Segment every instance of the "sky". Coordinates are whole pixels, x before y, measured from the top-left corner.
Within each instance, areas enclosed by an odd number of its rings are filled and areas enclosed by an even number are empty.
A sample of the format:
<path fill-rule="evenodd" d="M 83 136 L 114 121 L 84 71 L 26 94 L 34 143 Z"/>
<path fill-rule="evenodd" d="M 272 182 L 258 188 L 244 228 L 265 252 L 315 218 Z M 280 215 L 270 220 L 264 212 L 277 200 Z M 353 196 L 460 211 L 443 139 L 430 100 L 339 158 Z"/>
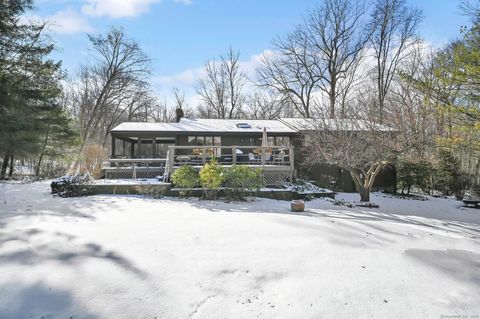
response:
<path fill-rule="evenodd" d="M 284 35 L 293 29 L 295 25 L 301 22 L 302 16 L 317 4 L 319 0 L 69 0 L 37 0 L 33 15 L 49 21 L 53 38 L 58 48 L 55 56 L 62 60 L 64 67 L 73 78 L 81 65 L 88 60 L 90 51 L 87 34 L 96 34 L 105 32 L 111 26 L 122 26 L 129 37 L 135 39 L 153 60 L 152 85 L 157 95 L 170 99 L 172 88 L 177 87 L 186 92 L 188 102 L 194 103 L 194 86 L 201 74 L 202 66 L 207 60 L 215 58 L 227 51 L 230 46 L 239 51 L 247 74 L 252 75 L 262 53 L 272 48 L 272 39 Z M 438 47 L 458 37 L 461 26 L 468 24 L 468 18 L 462 15 L 458 7 L 460 0 L 408 0 L 409 4 L 423 10 L 424 18 L 419 31 L 420 35 L 433 46 Z"/>

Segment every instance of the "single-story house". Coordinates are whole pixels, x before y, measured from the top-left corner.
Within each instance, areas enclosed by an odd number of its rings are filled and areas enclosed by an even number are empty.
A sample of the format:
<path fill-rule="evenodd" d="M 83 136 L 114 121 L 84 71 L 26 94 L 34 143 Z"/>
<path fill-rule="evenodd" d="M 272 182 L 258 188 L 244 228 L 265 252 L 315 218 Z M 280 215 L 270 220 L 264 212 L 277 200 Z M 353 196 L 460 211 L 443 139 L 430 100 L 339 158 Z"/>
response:
<path fill-rule="evenodd" d="M 336 169 L 332 174 L 332 169 L 329 165 L 326 173 L 324 166 L 320 167 L 321 173 L 311 169 L 305 169 L 300 150 L 302 135 L 310 129 L 308 120 L 293 118 L 284 118 L 272 120 L 214 119 L 191 119 L 178 116 L 176 123 L 140 123 L 124 122 L 111 130 L 111 148 L 110 165 L 104 168 L 105 178 L 144 178 L 163 176 L 164 181 L 169 181 L 171 173 L 183 165 L 191 165 L 198 170 L 214 156 L 221 165 L 228 167 L 232 165 L 245 165 L 261 168 L 266 184 L 281 184 L 292 179 L 295 175 L 310 175 L 324 184 L 330 182 L 320 179 L 325 173 L 335 175 L 331 178 L 341 177 L 347 181 L 341 181 L 343 191 L 353 191 L 353 182 L 348 174 L 342 174 Z"/>

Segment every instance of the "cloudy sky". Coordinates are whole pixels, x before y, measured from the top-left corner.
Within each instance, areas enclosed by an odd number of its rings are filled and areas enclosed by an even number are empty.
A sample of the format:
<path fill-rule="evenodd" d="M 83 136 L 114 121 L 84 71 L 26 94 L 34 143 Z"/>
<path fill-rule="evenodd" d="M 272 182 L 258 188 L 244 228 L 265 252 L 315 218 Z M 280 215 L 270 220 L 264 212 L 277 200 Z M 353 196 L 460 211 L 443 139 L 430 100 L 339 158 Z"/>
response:
<path fill-rule="evenodd" d="M 50 21 L 54 39 L 60 49 L 57 54 L 64 62 L 64 66 L 72 76 L 76 73 L 79 64 L 86 61 L 89 55 L 87 33 L 95 34 L 106 31 L 109 26 L 123 26 L 129 36 L 137 40 L 154 61 L 154 77 L 151 82 L 160 96 L 169 96 L 174 86 L 186 91 L 193 104 L 193 87 L 201 71 L 201 67 L 205 61 L 225 52 L 229 46 L 241 52 L 241 57 L 247 73 L 254 71 L 259 55 L 271 48 L 271 40 L 290 31 L 294 25 L 300 22 L 304 13 L 316 4 L 316 0 L 69 0 L 37 0 L 34 14 Z M 459 0 L 408 0 L 411 4 L 423 9 L 425 18 L 420 31 L 424 39 L 435 46 L 439 46 L 459 36 L 459 27 L 468 23 L 467 18 L 461 15 L 458 8 Z"/>

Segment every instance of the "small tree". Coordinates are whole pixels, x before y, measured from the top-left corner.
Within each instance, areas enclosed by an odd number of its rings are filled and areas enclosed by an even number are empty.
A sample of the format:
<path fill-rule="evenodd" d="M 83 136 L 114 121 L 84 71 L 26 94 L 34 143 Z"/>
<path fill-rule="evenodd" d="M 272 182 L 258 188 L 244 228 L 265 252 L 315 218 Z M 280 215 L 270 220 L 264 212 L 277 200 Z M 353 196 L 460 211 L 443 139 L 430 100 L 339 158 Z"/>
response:
<path fill-rule="evenodd" d="M 430 184 L 430 180 L 432 175 L 433 167 L 431 164 L 423 160 L 419 161 L 409 160 L 402 160 L 397 163 L 396 167 L 397 171 L 397 183 L 403 195 L 405 191 L 410 194 L 412 186 L 416 186 L 425 191 L 429 188 Z"/>
<path fill-rule="evenodd" d="M 378 124 L 376 114 L 370 114 L 368 109 L 363 107 L 369 103 L 360 103 L 346 119 L 330 119 L 323 117 L 316 119 L 306 120 L 302 129 L 309 131 L 305 139 L 303 149 L 307 163 L 321 162 L 336 165 L 350 172 L 362 202 L 370 202 L 370 192 L 376 177 L 384 167 L 395 160 L 400 147 L 396 140 L 396 133 L 388 127 Z"/>
<path fill-rule="evenodd" d="M 254 169 L 247 166 L 238 166 L 234 165 L 234 166 L 225 172 L 225 186 L 228 188 L 231 199 L 245 200 L 248 195 L 253 193 L 259 190 L 263 185 L 263 181 L 260 169 Z"/>
<path fill-rule="evenodd" d="M 200 180 L 198 172 L 191 166 L 185 165 L 175 171 L 172 175 L 172 180 L 175 186 L 180 188 L 184 188 L 186 189 L 198 187 L 200 184 Z M 179 193 L 184 197 L 188 197 L 188 190 L 183 190 Z"/>
<path fill-rule="evenodd" d="M 200 182 L 203 189 L 205 198 L 209 199 L 213 199 L 217 197 L 218 190 L 222 185 L 224 181 L 224 174 L 222 166 L 219 165 L 217 159 L 213 158 L 210 163 L 205 164 L 203 168 L 201 169 L 199 174 L 200 176 Z"/>
<path fill-rule="evenodd" d="M 437 167 L 435 179 L 435 185 L 436 189 L 440 191 L 446 195 L 454 195 L 458 199 L 464 198 L 463 197 L 466 185 L 465 175 L 461 171 L 460 162 L 454 157 L 450 151 L 446 150 L 441 150 L 439 154 L 439 161 Z"/>

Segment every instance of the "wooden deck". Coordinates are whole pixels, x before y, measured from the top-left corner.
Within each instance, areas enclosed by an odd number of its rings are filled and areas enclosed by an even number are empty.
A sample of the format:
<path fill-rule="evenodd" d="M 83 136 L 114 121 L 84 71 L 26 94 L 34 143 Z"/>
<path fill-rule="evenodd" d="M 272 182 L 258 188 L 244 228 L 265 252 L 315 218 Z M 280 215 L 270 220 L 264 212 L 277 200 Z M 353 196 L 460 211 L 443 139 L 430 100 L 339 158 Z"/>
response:
<path fill-rule="evenodd" d="M 103 168 L 105 178 L 110 179 L 129 178 L 133 179 L 144 178 L 153 178 L 161 176 L 163 181 L 169 182 L 171 174 L 180 167 L 185 165 L 189 165 L 198 170 L 214 158 L 224 167 L 228 169 L 234 165 L 243 165 L 254 168 L 260 168 L 263 172 L 265 183 L 269 185 L 276 185 L 292 179 L 294 168 L 294 158 L 293 147 L 271 146 L 266 147 L 252 146 L 170 146 L 166 158 L 112 159 L 109 160 L 110 165 Z"/>

